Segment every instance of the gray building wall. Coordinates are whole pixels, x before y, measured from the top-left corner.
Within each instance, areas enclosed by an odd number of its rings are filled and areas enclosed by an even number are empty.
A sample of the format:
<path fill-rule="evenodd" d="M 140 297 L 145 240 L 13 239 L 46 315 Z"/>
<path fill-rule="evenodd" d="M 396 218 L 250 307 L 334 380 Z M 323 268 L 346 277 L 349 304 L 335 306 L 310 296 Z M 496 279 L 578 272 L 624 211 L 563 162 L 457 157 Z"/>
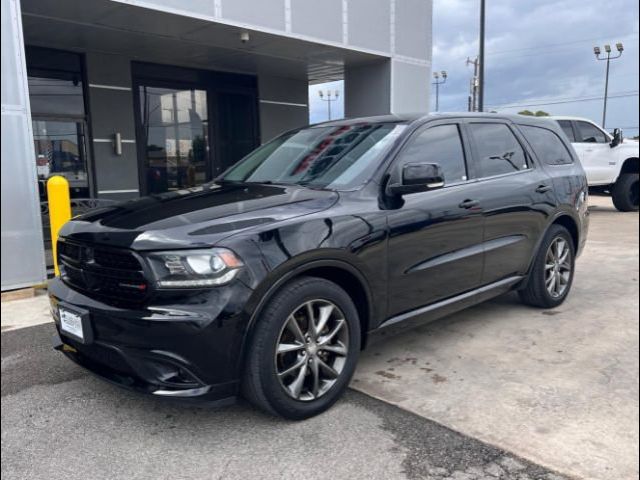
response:
<path fill-rule="evenodd" d="M 217 0 L 187 2 L 176 0 L 112 0 L 116 2 L 137 5 L 261 31 L 378 55 L 388 59 L 389 79 L 387 97 L 382 103 L 379 99 L 381 83 L 386 74 L 370 83 L 365 81 L 356 82 L 357 73 L 349 73 L 353 69 L 360 69 L 361 65 L 345 67 L 345 80 L 350 77 L 352 87 L 357 85 L 358 99 L 348 100 L 346 95 L 354 95 L 355 87 L 345 92 L 345 111 L 347 115 L 380 113 L 380 104 L 389 104 L 386 113 L 427 112 L 429 107 L 432 41 L 432 14 L 433 0 L 326 0 L 320 3 L 309 0 Z M 363 101 L 364 96 L 368 96 L 368 101 Z"/>
<path fill-rule="evenodd" d="M 261 136 L 261 144 L 286 131 L 308 123 L 309 116 L 308 97 L 308 86 L 307 82 L 287 78 L 259 75 L 258 80 L 260 128 Z"/>
<path fill-rule="evenodd" d="M 94 174 L 96 181 L 95 190 L 99 197 L 118 200 L 139 196 L 139 183 L 134 114 L 133 93 L 131 89 L 132 76 L 130 59 L 126 57 L 92 52 L 86 52 L 86 65 L 88 81 L 88 93 L 92 135 L 93 141 L 91 148 L 93 156 Z M 113 140 L 116 133 L 120 133 L 122 141 L 122 155 L 115 155 Z"/>
<path fill-rule="evenodd" d="M 28 95 L 19 0 L 1 0 L 1 41 L 2 47 L 1 106 L 1 209 L 1 285 L 2 291 L 43 283 L 46 278 L 43 244 L 43 238 L 37 182 L 33 136 Z"/>

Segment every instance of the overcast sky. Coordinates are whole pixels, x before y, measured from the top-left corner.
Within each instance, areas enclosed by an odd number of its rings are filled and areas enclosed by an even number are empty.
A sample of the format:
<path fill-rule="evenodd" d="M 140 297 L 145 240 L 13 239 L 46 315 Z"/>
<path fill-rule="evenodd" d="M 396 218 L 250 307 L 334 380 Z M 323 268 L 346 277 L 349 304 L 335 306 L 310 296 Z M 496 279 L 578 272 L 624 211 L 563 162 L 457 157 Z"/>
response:
<path fill-rule="evenodd" d="M 486 79 L 485 106 L 498 111 L 544 110 L 553 114 L 579 115 L 601 122 L 605 64 L 595 60 L 592 46 L 610 43 L 615 50 L 615 42 L 624 42 L 625 50 L 621 58 L 611 62 L 607 127 L 623 127 L 626 134 L 638 135 L 639 24 L 638 0 L 487 0 L 486 49 Z M 477 55 L 478 17 L 479 0 L 434 0 L 433 33 L 433 70 L 447 70 L 449 77 L 446 84 L 440 88 L 440 111 L 466 111 L 472 67 L 465 66 L 465 59 Z M 310 88 L 311 122 L 324 121 L 327 117 L 326 102 L 319 102 L 317 90 L 325 85 Z M 343 115 L 342 100 L 332 104 L 332 118 L 338 118 Z M 342 82 L 334 82 L 330 88 L 339 90 L 342 99 Z M 431 109 L 436 104 L 433 91 Z"/>

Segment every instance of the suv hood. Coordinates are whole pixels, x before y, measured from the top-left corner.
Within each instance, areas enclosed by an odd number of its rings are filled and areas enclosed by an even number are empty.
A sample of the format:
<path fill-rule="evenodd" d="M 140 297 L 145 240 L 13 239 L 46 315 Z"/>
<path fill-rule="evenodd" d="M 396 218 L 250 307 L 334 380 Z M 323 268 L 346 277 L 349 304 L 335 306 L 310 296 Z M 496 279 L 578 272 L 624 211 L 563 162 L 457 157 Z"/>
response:
<path fill-rule="evenodd" d="M 199 187 L 141 198 L 106 208 L 98 209 L 76 217 L 65 225 L 59 234 L 63 237 L 80 241 L 143 250 L 152 250 L 178 248 L 192 248 L 212 246 L 223 239 L 241 231 L 255 227 L 321 211 L 330 207 L 338 200 L 338 194 L 331 191 L 310 189 L 306 187 L 257 184 L 213 183 Z"/>

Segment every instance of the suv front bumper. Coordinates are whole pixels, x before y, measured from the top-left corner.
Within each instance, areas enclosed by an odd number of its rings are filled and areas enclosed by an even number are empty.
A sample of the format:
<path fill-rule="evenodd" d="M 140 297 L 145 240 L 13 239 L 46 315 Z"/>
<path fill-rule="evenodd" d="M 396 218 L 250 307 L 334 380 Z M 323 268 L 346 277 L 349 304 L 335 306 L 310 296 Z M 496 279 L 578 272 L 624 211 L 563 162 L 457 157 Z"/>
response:
<path fill-rule="evenodd" d="M 57 331 L 53 346 L 76 363 L 102 378 L 117 385 L 156 396 L 226 403 L 233 401 L 238 392 L 241 363 L 241 352 L 248 319 L 242 309 L 252 292 L 239 281 L 223 287 L 190 291 L 172 292 L 138 310 L 117 308 L 97 301 L 72 289 L 57 277 L 48 284 L 51 308 Z M 83 341 L 61 330 L 58 308 L 66 306 L 88 312 L 88 333 Z"/>

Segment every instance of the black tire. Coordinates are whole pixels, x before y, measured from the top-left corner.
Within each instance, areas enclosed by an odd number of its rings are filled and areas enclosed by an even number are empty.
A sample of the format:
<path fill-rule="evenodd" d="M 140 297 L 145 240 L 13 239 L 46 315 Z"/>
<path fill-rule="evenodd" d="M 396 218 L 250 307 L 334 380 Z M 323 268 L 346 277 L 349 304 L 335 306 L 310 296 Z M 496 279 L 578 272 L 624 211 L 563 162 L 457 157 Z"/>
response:
<path fill-rule="evenodd" d="M 626 212 L 639 211 L 639 174 L 630 173 L 620 175 L 620 176 L 614 185 L 612 191 L 612 197 L 614 205 L 619 211 Z"/>
<path fill-rule="evenodd" d="M 532 266 L 526 285 L 519 292 L 520 298 L 523 303 L 540 308 L 553 308 L 558 306 L 563 303 L 570 291 L 573 280 L 575 268 L 575 248 L 572 237 L 566 228 L 560 225 L 555 224 L 550 227 L 544 237 Z M 556 296 L 549 291 L 547 283 L 548 275 L 549 270 L 546 266 L 551 247 L 557 240 L 564 240 L 568 249 L 568 259 L 569 271 L 568 279 L 564 285 L 564 290 Z M 550 276 L 554 270 L 549 271 Z"/>
<path fill-rule="evenodd" d="M 327 280 L 314 277 L 300 277 L 284 285 L 268 303 L 257 320 L 247 351 L 242 388 L 244 397 L 263 411 L 289 419 L 300 420 L 314 416 L 330 408 L 341 396 L 347 387 L 355 369 L 360 349 L 360 323 L 357 311 L 350 296 L 339 286 Z M 342 336 L 346 327 L 347 335 L 343 342 L 348 347 L 345 355 L 339 360 L 341 369 L 336 379 L 323 381 L 328 387 L 316 397 L 309 388 L 310 399 L 296 399 L 279 375 L 277 363 L 281 357 L 276 355 L 276 350 L 289 326 L 289 318 L 309 302 L 313 305 L 328 303 L 337 308 L 336 315 L 340 320 Z M 302 355 L 308 355 L 307 359 L 316 354 L 304 348 L 295 352 L 297 360 Z M 302 374 L 304 384 L 313 383 L 313 378 L 308 379 L 312 374 L 310 369 L 308 374 Z M 317 355 L 333 355 L 319 350 Z M 323 337 L 318 333 L 317 346 Z M 316 360 L 315 368 L 317 373 L 319 365 Z M 332 359 L 336 362 L 337 355 Z"/>

